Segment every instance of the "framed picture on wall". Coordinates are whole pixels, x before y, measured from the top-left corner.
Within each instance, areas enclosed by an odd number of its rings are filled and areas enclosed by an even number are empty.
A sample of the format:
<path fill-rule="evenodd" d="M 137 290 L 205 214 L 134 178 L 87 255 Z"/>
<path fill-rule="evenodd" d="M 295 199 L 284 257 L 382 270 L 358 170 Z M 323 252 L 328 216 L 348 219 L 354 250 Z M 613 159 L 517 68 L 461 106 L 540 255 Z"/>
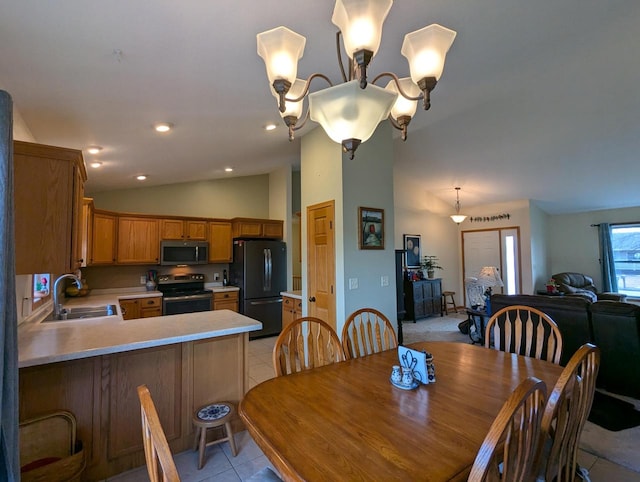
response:
<path fill-rule="evenodd" d="M 404 234 L 403 237 L 404 242 L 405 258 L 405 266 L 408 268 L 421 268 L 421 236 L 419 235 Z"/>
<path fill-rule="evenodd" d="M 360 207 L 358 212 L 359 226 L 359 249 L 384 249 L 384 210 L 375 208 Z"/>

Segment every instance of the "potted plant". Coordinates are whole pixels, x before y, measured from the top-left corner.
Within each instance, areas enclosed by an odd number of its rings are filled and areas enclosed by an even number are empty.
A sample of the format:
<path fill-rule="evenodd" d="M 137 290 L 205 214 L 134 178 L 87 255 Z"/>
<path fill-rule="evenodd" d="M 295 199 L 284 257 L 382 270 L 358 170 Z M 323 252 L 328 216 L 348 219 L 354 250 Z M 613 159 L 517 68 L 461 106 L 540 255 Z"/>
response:
<path fill-rule="evenodd" d="M 438 260 L 437 256 L 431 255 L 427 255 L 422 258 L 421 265 L 422 269 L 425 270 L 429 279 L 434 278 L 434 273 L 435 269 L 445 269 L 438 264 Z"/>

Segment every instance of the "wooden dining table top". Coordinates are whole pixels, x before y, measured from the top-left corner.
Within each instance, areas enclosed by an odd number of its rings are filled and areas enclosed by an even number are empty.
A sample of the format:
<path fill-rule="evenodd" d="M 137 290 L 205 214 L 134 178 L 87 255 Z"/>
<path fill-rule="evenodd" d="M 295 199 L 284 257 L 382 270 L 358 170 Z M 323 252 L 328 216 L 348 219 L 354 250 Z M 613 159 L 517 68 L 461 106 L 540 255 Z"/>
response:
<path fill-rule="evenodd" d="M 466 480 L 479 448 L 500 408 L 523 378 L 534 376 L 544 381 L 550 392 L 561 373 L 563 367 L 548 362 L 467 344 L 446 342 L 418 342 L 406 346 L 433 354 L 436 382 L 410 390 L 399 389 L 390 383 L 391 367 L 398 364 L 397 349 L 268 380 L 251 389 L 240 403 L 239 412 L 253 438 L 285 480 L 329 481 L 350 480 L 394 480 L 429 481 Z"/>

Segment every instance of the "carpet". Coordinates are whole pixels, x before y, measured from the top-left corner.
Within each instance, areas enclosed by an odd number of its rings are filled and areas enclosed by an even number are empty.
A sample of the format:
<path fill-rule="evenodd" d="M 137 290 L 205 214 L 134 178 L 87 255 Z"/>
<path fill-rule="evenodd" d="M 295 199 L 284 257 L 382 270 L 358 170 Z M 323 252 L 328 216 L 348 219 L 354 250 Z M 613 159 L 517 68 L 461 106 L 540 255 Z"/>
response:
<path fill-rule="evenodd" d="M 470 343 L 470 339 L 468 335 L 461 334 L 457 326 L 459 322 L 467 318 L 466 314 L 453 314 L 441 317 L 437 316 L 419 320 L 415 323 L 411 322 L 403 322 L 402 326 L 403 332 L 403 344 L 407 344 L 420 341 L 448 341 L 455 342 Z"/>
<path fill-rule="evenodd" d="M 635 427 L 640 425 L 640 411 L 636 410 L 633 404 L 627 402 L 596 391 L 591 411 L 589 415 L 588 420 L 597 425 L 610 431 L 616 432 Z"/>

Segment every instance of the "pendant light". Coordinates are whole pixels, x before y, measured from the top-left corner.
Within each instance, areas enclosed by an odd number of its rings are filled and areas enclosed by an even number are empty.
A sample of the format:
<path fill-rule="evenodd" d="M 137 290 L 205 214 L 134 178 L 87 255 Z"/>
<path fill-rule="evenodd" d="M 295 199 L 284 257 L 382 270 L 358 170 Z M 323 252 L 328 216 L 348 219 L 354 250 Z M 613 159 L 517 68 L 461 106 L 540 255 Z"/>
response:
<path fill-rule="evenodd" d="M 460 214 L 459 189 L 460 191 L 461 187 L 456 187 L 456 199 L 455 210 L 456 210 L 455 214 L 454 214 L 450 216 L 453 221 L 457 224 L 459 224 L 465 220 L 467 216 L 467 215 Z"/>

